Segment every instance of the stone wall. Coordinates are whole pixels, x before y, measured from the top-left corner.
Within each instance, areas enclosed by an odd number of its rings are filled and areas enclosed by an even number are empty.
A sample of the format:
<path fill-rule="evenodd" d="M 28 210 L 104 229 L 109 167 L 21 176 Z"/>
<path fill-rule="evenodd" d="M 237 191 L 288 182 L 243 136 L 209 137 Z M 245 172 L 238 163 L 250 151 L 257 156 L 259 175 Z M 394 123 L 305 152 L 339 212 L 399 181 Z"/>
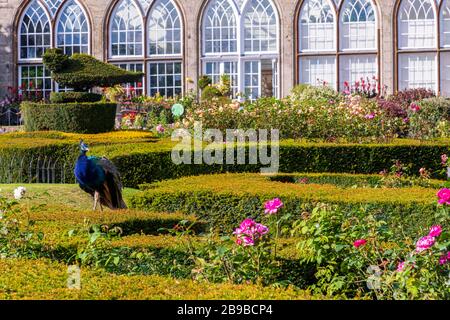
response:
<path fill-rule="evenodd" d="M 8 86 L 15 86 L 16 73 L 15 58 L 16 53 L 14 49 L 15 43 L 13 30 L 18 13 L 27 4 L 29 0 L 0 0 L 0 97 Z M 295 51 L 294 47 L 295 35 L 294 31 L 296 11 L 299 1 L 291 0 L 273 0 L 279 12 L 280 20 L 280 81 L 282 95 L 287 95 L 295 82 Z M 199 21 L 201 16 L 204 0 L 176 0 L 184 17 L 185 37 L 185 45 L 184 76 L 193 79 L 195 83 L 199 73 Z M 394 87 L 393 78 L 393 60 L 394 56 L 393 49 L 394 42 L 393 37 L 393 16 L 395 0 L 377 0 L 377 6 L 381 39 L 380 40 L 380 50 L 381 56 L 380 63 L 382 84 L 388 86 L 390 91 Z M 84 4 L 92 24 L 92 42 L 91 46 L 92 54 L 101 59 L 106 59 L 106 51 L 104 47 L 107 31 L 104 26 L 110 8 L 118 0 L 79 0 Z M 188 90 L 194 84 L 186 84 Z"/>

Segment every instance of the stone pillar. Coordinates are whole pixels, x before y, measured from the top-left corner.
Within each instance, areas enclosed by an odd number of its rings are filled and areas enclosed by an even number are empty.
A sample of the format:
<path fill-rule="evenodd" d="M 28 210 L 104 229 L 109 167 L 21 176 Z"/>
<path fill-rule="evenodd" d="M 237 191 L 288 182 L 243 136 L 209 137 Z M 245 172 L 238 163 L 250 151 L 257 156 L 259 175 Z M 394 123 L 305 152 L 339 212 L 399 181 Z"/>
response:
<path fill-rule="evenodd" d="M 0 99 L 6 93 L 9 86 L 15 86 L 14 81 L 15 65 L 13 45 L 13 26 L 15 15 L 19 6 L 19 1 L 15 0 L 0 0 Z"/>
<path fill-rule="evenodd" d="M 382 86 L 387 86 L 388 93 L 393 93 L 394 87 L 394 48 L 394 10 L 395 0 L 378 0 L 377 2 L 380 20 L 379 22 L 380 34 L 380 55 L 381 53 L 380 64 L 381 82 Z"/>

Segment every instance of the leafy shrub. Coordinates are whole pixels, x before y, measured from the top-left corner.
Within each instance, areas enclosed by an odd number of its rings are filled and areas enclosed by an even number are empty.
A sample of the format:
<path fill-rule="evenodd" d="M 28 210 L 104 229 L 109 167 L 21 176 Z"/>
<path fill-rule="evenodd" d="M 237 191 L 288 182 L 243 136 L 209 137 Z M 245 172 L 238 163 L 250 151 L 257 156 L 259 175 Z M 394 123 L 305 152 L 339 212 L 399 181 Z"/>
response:
<path fill-rule="evenodd" d="M 24 119 L 25 131 L 31 131 L 54 130 L 66 132 L 87 133 L 98 133 L 110 131 L 114 129 L 116 110 L 116 103 L 81 103 L 59 104 L 29 103 L 27 102 L 21 104 L 21 109 Z"/>
<path fill-rule="evenodd" d="M 97 86 L 102 87 L 109 87 L 117 84 L 139 82 L 144 74 L 124 70 L 114 65 L 102 62 L 91 56 L 84 54 L 73 54 L 70 58 L 63 54 L 62 50 L 58 49 L 46 50 L 43 56 L 43 63 L 52 70 L 52 79 L 62 86 L 67 86 L 77 91 L 87 91 L 92 88 Z"/>
<path fill-rule="evenodd" d="M 262 98 L 252 102 L 240 103 L 222 99 L 210 100 L 195 104 L 189 109 L 183 123 L 187 127 L 192 128 L 195 121 L 201 121 L 204 128 L 229 129 L 279 129 L 281 138 L 308 139 L 320 139 L 328 141 L 344 140 L 348 141 L 387 140 L 392 139 L 398 131 L 398 126 L 403 123 L 397 119 L 391 119 L 379 108 L 375 100 L 363 98 L 356 95 L 343 96 L 327 87 L 307 87 L 298 98 L 292 97 L 288 99 Z"/>
<path fill-rule="evenodd" d="M 221 96 L 220 90 L 215 87 L 210 85 L 209 85 L 203 89 L 202 92 L 202 100 L 204 100 L 208 101 Z"/>
<path fill-rule="evenodd" d="M 332 88 L 326 85 L 320 86 L 301 85 L 293 88 L 291 92 L 291 99 L 297 102 L 302 103 L 314 101 L 320 104 L 323 103 L 327 103 L 330 101 L 338 102 L 342 99 L 342 95 L 338 92 Z"/>
<path fill-rule="evenodd" d="M 299 243 L 298 249 L 312 253 L 304 261 L 317 263 L 316 282 L 311 288 L 317 293 L 321 292 L 329 295 L 364 296 L 380 299 L 448 299 L 449 293 L 446 283 L 450 264 L 446 263 L 442 257 L 449 255 L 449 233 L 436 232 L 441 226 L 434 227 L 429 233 L 434 232 L 432 239 L 426 244 L 426 249 L 418 249 L 417 235 L 426 232 L 427 227 L 406 231 L 401 223 L 394 228 L 387 223 L 383 215 L 360 208 L 354 208 L 351 212 L 320 204 L 311 213 L 308 218 L 295 222 L 291 234 L 304 237 Z M 438 212 L 432 215 L 432 222 L 439 222 L 448 227 L 448 214 Z M 416 250 L 412 250 L 412 244 L 416 244 Z M 404 258 L 408 256 L 406 264 Z"/>
<path fill-rule="evenodd" d="M 209 76 L 205 75 L 203 75 L 199 78 L 198 83 L 198 87 L 200 90 L 204 90 L 207 87 L 212 84 L 212 80 Z"/>
<path fill-rule="evenodd" d="M 155 275 L 115 275 L 101 269 L 82 268 L 82 285 L 80 290 L 67 289 L 67 264 L 43 259 L 36 260 L 14 259 L 0 259 L 0 268 L 4 271 L 0 273 L 0 281 L 3 287 L 10 289 L 0 291 L 0 299 L 29 299 L 44 300 L 53 299 L 57 300 L 76 299 L 138 300 L 155 299 L 184 299 L 188 300 L 197 299 L 205 300 L 218 299 L 243 300 L 248 299 L 259 300 L 308 299 L 315 298 L 306 291 L 302 291 L 291 288 L 286 289 L 270 288 L 257 285 L 235 285 L 228 283 L 217 284 L 203 283 L 187 279 L 183 280 Z"/>
<path fill-rule="evenodd" d="M 103 95 L 94 93 L 86 92 L 79 92 L 69 91 L 67 92 L 52 92 L 50 95 L 50 102 L 54 104 L 63 103 L 72 103 L 79 102 L 77 103 L 93 102 L 97 102 L 102 100 L 102 96 Z"/>
<path fill-rule="evenodd" d="M 63 53 L 62 49 L 58 48 L 51 48 L 46 50 L 45 54 L 43 56 L 43 62 L 48 69 L 52 72 L 58 72 L 62 70 L 68 66 L 70 62 L 69 60 L 69 56 L 68 56 L 64 54 Z"/>
<path fill-rule="evenodd" d="M 394 117 L 402 118 L 406 118 L 408 114 L 408 110 L 410 107 L 411 103 L 425 99 L 435 97 L 434 92 L 428 89 L 422 89 L 410 89 L 399 91 L 392 95 L 386 98 L 382 98 L 378 99 L 378 104 L 380 108 L 386 111 L 389 116 Z"/>
<path fill-rule="evenodd" d="M 29 132 L 0 135 L 0 158 L 11 164 L 13 157 L 15 161 L 12 166 L 0 166 L 0 172 L 4 172 L 7 177 L 14 167 L 20 167 L 20 160 L 25 156 L 25 164 L 33 158 L 56 157 L 73 164 L 78 154 L 77 145 L 80 138 L 86 141 L 91 145 L 92 154 L 107 156 L 115 163 L 121 173 L 125 186 L 136 187 L 140 184 L 194 175 L 231 172 L 259 172 L 263 165 L 259 164 L 227 165 L 224 157 L 224 164 L 175 165 L 171 158 L 171 152 L 176 143 L 166 139 L 158 139 L 148 132 L 136 131 L 121 131 L 101 134 L 89 135 L 70 134 L 59 132 Z M 347 144 L 298 142 L 287 140 L 280 142 L 280 173 L 301 172 L 313 172 L 378 174 L 392 165 L 392 159 L 397 159 L 406 165 L 410 165 L 411 175 L 418 175 L 422 166 L 431 171 L 432 177 L 443 178 L 445 173 L 441 173 L 441 154 L 450 154 L 447 139 L 442 141 L 422 142 L 411 140 L 397 140 L 388 144 Z M 248 159 L 249 150 L 246 146 L 245 154 Z"/>
<path fill-rule="evenodd" d="M 265 201 L 277 196 L 284 199 L 285 211 L 293 216 L 299 216 L 319 202 L 324 202 L 337 205 L 344 210 L 352 210 L 366 204 L 371 212 L 383 212 L 386 220 L 391 224 L 403 223 L 401 218 L 407 216 L 411 219 L 405 223 L 405 228 L 417 229 L 420 224 L 429 223 L 429 216 L 436 210 L 430 199 L 436 194 L 434 189 L 415 188 L 393 189 L 375 189 L 367 188 L 345 189 L 330 185 L 302 185 L 292 186 L 276 182 L 271 182 L 258 175 L 242 174 L 226 175 L 193 177 L 150 185 L 144 192 L 133 196 L 130 200 L 130 205 L 135 208 L 150 210 L 161 210 L 169 212 L 182 212 L 195 215 L 201 219 L 207 221 L 212 227 L 227 231 L 246 217 L 259 218 L 258 210 Z M 245 186 L 252 185 L 251 191 Z"/>
<path fill-rule="evenodd" d="M 430 98 L 422 100 L 417 103 L 416 107 L 408 109 L 409 127 L 409 136 L 416 139 L 430 139 L 440 137 L 450 137 L 450 99 L 442 97 L 437 97 L 435 98 Z"/>

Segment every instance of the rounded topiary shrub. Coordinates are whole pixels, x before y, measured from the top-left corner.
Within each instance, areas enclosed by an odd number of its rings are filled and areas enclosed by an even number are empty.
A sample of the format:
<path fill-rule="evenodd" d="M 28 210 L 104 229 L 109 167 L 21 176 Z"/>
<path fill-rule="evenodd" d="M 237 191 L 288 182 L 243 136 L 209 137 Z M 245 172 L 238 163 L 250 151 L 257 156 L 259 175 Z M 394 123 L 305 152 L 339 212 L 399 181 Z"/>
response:
<path fill-rule="evenodd" d="M 86 92 L 78 92 L 70 91 L 68 92 L 51 92 L 50 97 L 50 102 L 53 103 L 72 103 L 76 102 L 80 103 L 87 102 L 97 102 L 102 100 L 102 96 L 101 94 Z"/>
<path fill-rule="evenodd" d="M 82 133 L 95 133 L 108 132 L 114 130 L 116 111 L 116 103 L 79 103 L 49 104 L 25 102 L 21 104 L 21 111 L 24 121 L 24 126 L 26 131 L 42 131 L 51 130 L 67 132 Z"/>

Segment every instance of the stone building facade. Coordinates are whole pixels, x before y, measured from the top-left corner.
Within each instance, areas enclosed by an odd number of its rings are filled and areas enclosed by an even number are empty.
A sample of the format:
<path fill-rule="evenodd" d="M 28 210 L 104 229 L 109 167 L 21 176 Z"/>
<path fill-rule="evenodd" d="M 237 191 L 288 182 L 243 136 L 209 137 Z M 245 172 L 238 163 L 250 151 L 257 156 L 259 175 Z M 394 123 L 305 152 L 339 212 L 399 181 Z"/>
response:
<path fill-rule="evenodd" d="M 86 52 L 100 59 L 126 67 L 146 71 L 146 78 L 139 84 L 148 95 L 163 89 L 167 95 L 195 88 L 198 77 L 206 73 L 217 80 L 219 74 L 228 73 L 233 80 L 235 93 L 245 91 L 252 96 L 273 94 L 280 96 L 288 95 L 294 85 L 301 82 L 313 83 L 321 79 L 343 91 L 346 82 L 353 82 L 375 76 L 388 91 L 411 87 L 428 87 L 442 94 L 450 93 L 450 56 L 447 51 L 450 46 L 450 0 L 134 0 L 0 0 L 0 96 L 9 87 L 29 86 L 31 81 L 35 87 L 44 85 L 45 80 L 32 78 L 46 78 L 35 66 L 40 64 L 39 56 L 46 47 L 62 47 L 68 52 Z M 58 90 L 57 85 L 47 83 L 47 90 Z M 161 81 L 169 88 L 160 89 Z M 37 19 L 47 20 L 37 26 Z"/>

